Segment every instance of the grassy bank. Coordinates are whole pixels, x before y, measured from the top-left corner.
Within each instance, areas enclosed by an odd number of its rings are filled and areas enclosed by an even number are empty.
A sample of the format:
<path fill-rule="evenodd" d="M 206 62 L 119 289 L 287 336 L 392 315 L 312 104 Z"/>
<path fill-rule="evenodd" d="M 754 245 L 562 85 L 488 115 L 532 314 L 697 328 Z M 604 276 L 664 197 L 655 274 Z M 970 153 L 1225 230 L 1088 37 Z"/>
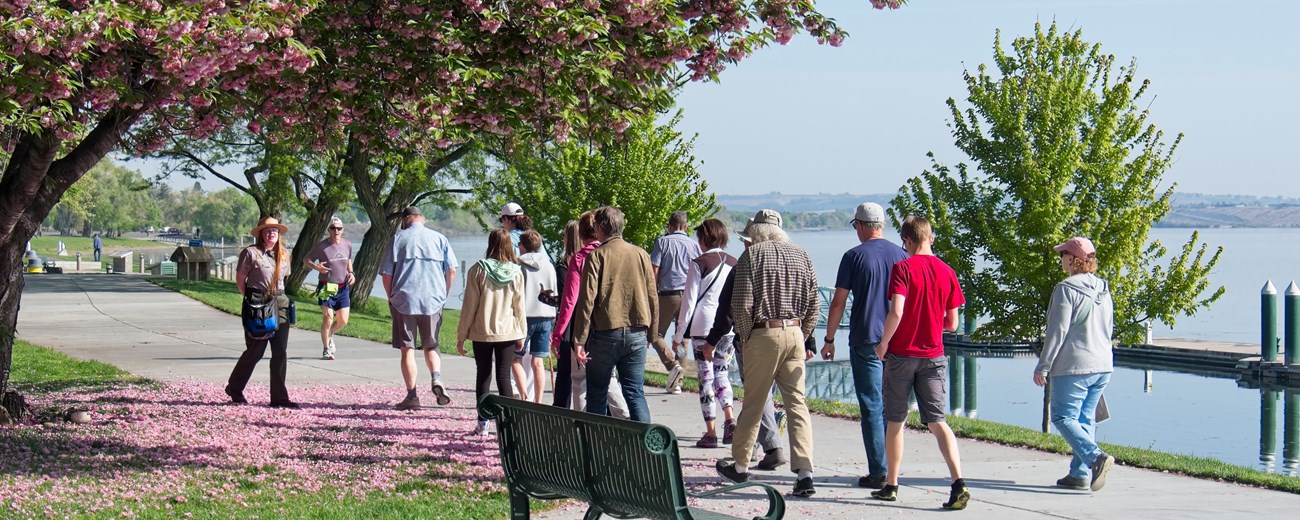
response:
<path fill-rule="evenodd" d="M 48 235 L 44 235 L 31 238 L 31 246 L 41 257 L 63 259 L 74 259 L 77 252 L 82 253 L 84 259 L 93 257 L 93 241 L 92 237 Z M 130 238 L 103 238 L 103 252 L 106 257 L 110 252 L 120 250 L 134 250 L 144 248 L 175 247 L 174 245 L 150 240 L 142 240 Z M 64 244 L 67 254 L 63 256 L 57 256 L 58 244 L 61 240 Z"/>
<path fill-rule="evenodd" d="M 1238 483 L 1300 494 L 1300 478 L 1269 473 L 1208 458 L 1171 454 L 1140 448 L 1103 444 L 1103 448 L 1125 465 L 1182 474 L 1194 477 Z M 1043 433 L 1035 430 L 981 420 L 950 416 L 947 421 L 959 437 L 1062 454 L 1070 454 L 1069 448 L 1059 435 Z M 238 313 L 239 297 L 230 282 L 179 282 L 168 280 L 157 283 L 229 312 Z M 353 320 L 342 334 L 387 343 L 389 339 L 389 317 L 386 304 L 373 297 L 370 308 L 353 312 Z M 809 406 L 815 413 L 854 420 L 860 417 L 857 406 L 831 401 L 809 399 Z M 321 315 L 314 300 L 299 299 L 299 327 L 318 331 Z M 450 309 L 445 315 L 441 338 L 442 352 L 454 353 L 454 331 L 460 313 Z M 662 387 L 666 385 L 666 375 L 655 372 L 646 372 L 646 385 Z M 687 376 L 682 384 L 685 392 L 699 391 L 698 380 Z M 909 427 L 923 429 L 914 412 L 909 417 Z M 736 398 L 743 398 L 743 391 L 736 387 Z"/>
<path fill-rule="evenodd" d="M 50 349 L 15 341 L 13 383 L 36 409 L 36 420 L 0 432 L 0 518 L 316 518 L 320 519 L 505 518 L 510 511 L 493 440 L 463 438 L 464 425 L 473 421 L 473 410 L 448 407 L 412 414 L 393 411 L 383 402 L 382 387 L 330 387 L 311 390 L 354 396 L 354 402 L 288 412 L 257 406 L 227 406 L 219 383 L 148 381 L 102 363 L 75 359 Z M 75 409 L 91 412 L 93 421 L 78 426 L 64 421 L 64 413 Z M 544 510 L 557 504 L 538 504 L 534 508 Z"/>

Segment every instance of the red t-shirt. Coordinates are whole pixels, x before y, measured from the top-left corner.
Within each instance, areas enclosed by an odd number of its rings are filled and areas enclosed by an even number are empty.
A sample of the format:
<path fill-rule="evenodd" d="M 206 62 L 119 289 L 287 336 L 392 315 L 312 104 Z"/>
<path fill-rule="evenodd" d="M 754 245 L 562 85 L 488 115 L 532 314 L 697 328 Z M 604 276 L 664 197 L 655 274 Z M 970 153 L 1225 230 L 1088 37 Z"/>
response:
<path fill-rule="evenodd" d="M 891 339 L 886 352 L 897 356 L 917 358 L 932 358 L 944 355 L 942 335 L 945 315 L 948 310 L 957 308 L 965 302 L 957 277 L 953 269 L 937 257 L 929 255 L 918 255 L 896 263 L 892 268 L 889 289 L 890 299 L 896 294 L 905 296 L 903 313 L 898 327 Z"/>

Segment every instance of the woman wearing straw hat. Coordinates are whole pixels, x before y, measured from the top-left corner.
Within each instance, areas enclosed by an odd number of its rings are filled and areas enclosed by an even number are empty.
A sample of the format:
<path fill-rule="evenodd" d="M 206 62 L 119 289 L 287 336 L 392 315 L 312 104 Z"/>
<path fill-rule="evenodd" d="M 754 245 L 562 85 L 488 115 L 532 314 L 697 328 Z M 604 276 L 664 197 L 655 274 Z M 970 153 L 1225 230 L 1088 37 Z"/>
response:
<path fill-rule="evenodd" d="M 290 400 L 285 383 L 287 364 L 287 343 L 290 326 L 288 314 L 289 300 L 284 293 L 284 280 L 288 276 L 291 264 L 290 257 L 279 238 L 288 230 L 273 217 L 268 216 L 262 218 L 250 232 L 255 238 L 254 244 L 241 251 L 236 270 L 236 282 L 241 294 L 247 299 L 251 298 L 263 301 L 268 298 L 274 298 L 279 327 L 268 337 L 255 336 L 246 330 L 245 337 L 246 348 L 233 369 L 225 390 L 235 404 L 244 404 L 248 402 L 244 396 L 243 391 L 257 364 L 263 356 L 268 344 L 271 348 L 270 406 L 276 408 L 299 408 L 298 404 Z"/>

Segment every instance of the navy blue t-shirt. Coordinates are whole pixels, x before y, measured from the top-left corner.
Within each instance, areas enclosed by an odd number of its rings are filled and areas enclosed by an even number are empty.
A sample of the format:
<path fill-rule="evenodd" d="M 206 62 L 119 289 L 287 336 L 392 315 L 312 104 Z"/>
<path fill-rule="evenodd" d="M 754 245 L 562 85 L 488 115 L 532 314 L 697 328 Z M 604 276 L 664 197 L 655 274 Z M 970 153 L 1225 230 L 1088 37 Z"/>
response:
<path fill-rule="evenodd" d="M 900 247 L 884 239 L 873 239 L 845 252 L 839 266 L 835 287 L 849 290 L 853 297 L 850 313 L 850 326 L 849 345 L 856 347 L 879 342 L 883 334 L 884 323 L 889 307 L 888 288 L 892 268 L 894 264 L 907 258 L 906 252 Z"/>

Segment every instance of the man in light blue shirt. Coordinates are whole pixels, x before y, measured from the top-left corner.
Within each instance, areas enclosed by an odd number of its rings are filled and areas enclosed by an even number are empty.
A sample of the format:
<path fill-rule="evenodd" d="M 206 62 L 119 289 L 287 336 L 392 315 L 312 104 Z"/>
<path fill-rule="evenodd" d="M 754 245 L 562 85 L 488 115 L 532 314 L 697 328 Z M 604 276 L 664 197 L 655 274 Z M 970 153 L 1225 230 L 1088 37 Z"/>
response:
<path fill-rule="evenodd" d="M 421 407 L 416 391 L 417 368 L 412 350 L 423 350 L 426 363 L 432 375 L 432 391 L 439 405 L 446 405 L 451 402 L 440 382 L 440 357 L 438 351 L 438 335 L 442 321 L 441 312 L 455 278 L 457 260 L 447 238 L 440 233 L 424 226 L 425 219 L 418 207 L 410 206 L 403 211 L 402 227 L 385 253 L 380 272 L 392 315 L 392 346 L 401 350 L 401 371 L 407 390 L 406 398 L 394 407 L 398 410 L 413 410 Z M 418 332 L 420 342 L 415 341 Z"/>
<path fill-rule="evenodd" d="M 689 262 L 702 254 L 698 241 L 689 237 L 685 232 L 687 225 L 687 214 L 683 211 L 676 211 L 670 217 L 667 224 L 667 233 L 656 240 L 651 256 L 651 262 L 655 272 L 659 311 L 656 337 L 653 344 L 658 355 L 668 372 L 668 392 L 674 394 L 681 393 L 681 381 L 684 371 L 675 349 L 669 345 L 667 333 L 670 324 L 674 322 L 679 313 Z"/>

